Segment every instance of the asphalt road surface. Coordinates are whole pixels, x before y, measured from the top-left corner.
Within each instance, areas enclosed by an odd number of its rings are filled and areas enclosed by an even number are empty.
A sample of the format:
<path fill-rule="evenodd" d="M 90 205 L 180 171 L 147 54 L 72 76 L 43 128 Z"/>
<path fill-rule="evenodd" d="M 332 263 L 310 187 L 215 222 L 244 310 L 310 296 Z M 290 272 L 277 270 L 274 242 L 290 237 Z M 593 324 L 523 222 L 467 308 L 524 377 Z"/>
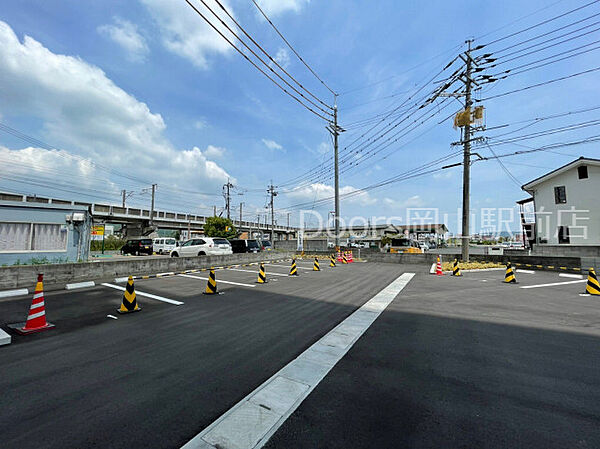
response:
<path fill-rule="evenodd" d="M 217 271 L 218 288 L 225 294 L 209 297 L 201 295 L 207 281 L 177 276 L 135 282 L 142 312 L 125 315 L 116 314 L 123 292 L 103 286 L 71 293 L 53 292 L 46 294 L 46 314 L 57 328 L 35 335 L 13 337 L 13 344 L 0 348 L 0 448 L 76 448 L 99 447 L 124 448 L 177 448 L 184 444 L 238 401 L 327 332 L 403 272 L 399 265 L 354 264 L 316 272 L 309 271 L 310 262 L 301 262 L 300 277 L 275 276 L 289 272 L 288 268 L 267 265 L 268 285 L 256 285 L 256 266 L 239 268 L 251 271 Z M 25 320 L 31 297 L 0 301 L 1 325 Z M 179 306 L 141 297 L 140 291 L 185 302 Z M 107 318 L 107 314 L 118 316 L 118 320 Z M 226 284 L 221 281 L 236 282 L 243 285 Z"/>
<path fill-rule="evenodd" d="M 519 285 L 503 285 L 501 271 L 466 273 L 462 279 L 426 275 L 429 267 L 362 263 L 310 272 L 311 262 L 300 262 L 300 278 L 288 278 L 286 266 L 267 265 L 268 285 L 256 285 L 256 266 L 217 271 L 218 288 L 224 295 L 202 296 L 206 280 L 176 276 L 135 282 L 142 312 L 126 315 L 116 314 L 123 292 L 104 286 L 72 292 L 46 293 L 47 317 L 57 328 L 34 336 L 13 336 L 13 343 L 0 349 L 0 448 L 179 448 L 362 305 L 405 271 L 418 273 L 268 442 L 266 448 L 325 448 L 458 447 L 600 448 L 600 304 L 596 298 L 579 296 L 586 283 L 554 273 L 517 274 Z M 0 325 L 24 320 L 32 298 L 0 299 Z M 142 296 L 143 292 L 185 303 L 179 306 Z M 521 288 L 556 283 L 561 285 Z"/>
<path fill-rule="evenodd" d="M 600 303 L 596 298 L 578 296 L 586 283 L 581 283 L 526 289 L 520 287 L 550 283 L 574 281 L 553 273 L 531 274 L 517 273 L 520 285 L 501 285 L 502 272 L 466 274 L 462 279 L 418 275 L 269 441 L 267 448 L 596 448 L 600 445 Z"/>

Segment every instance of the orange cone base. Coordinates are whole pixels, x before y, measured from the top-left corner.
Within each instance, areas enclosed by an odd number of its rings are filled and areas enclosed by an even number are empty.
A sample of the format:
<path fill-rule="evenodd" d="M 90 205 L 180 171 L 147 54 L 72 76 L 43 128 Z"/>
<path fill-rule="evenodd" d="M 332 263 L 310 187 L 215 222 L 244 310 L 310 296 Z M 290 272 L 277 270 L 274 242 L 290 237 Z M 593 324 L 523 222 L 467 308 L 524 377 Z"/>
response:
<path fill-rule="evenodd" d="M 45 323 L 47 325 L 36 328 L 29 329 L 25 329 L 26 322 L 19 323 L 9 324 L 6 326 L 14 330 L 18 333 L 22 335 L 26 335 L 51 329 L 55 327 L 55 325 L 51 323 Z"/>
<path fill-rule="evenodd" d="M 117 312 L 120 314 L 126 314 L 131 313 L 138 312 L 142 310 L 142 309 L 138 304 L 138 308 L 134 310 L 130 310 L 122 311 L 121 309 L 117 309 Z"/>

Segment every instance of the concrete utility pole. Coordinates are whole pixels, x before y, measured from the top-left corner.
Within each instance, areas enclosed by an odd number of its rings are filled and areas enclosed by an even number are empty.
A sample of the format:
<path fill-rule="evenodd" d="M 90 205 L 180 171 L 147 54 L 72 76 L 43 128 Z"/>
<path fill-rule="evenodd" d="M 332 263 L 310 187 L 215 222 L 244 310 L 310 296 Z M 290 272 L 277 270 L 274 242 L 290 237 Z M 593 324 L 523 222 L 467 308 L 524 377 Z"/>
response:
<path fill-rule="evenodd" d="M 216 206 L 213 206 L 213 216 L 216 217 L 217 215 L 216 210 Z"/>
<path fill-rule="evenodd" d="M 230 188 L 234 187 L 233 183 L 232 185 L 229 179 L 228 180 L 227 184 L 224 185 L 223 190 L 224 188 L 225 202 L 225 206 L 227 214 L 227 218 L 230 219 Z"/>
<path fill-rule="evenodd" d="M 126 194 L 127 193 L 125 189 L 121 191 L 122 195 L 122 208 L 125 208 Z"/>
<path fill-rule="evenodd" d="M 240 228 L 242 224 L 243 210 L 243 202 L 241 202 L 240 205 L 240 211 L 239 209 L 240 216 L 239 220 L 240 226 Z"/>
<path fill-rule="evenodd" d="M 325 128 L 333 135 L 334 143 L 334 172 L 335 204 L 335 215 L 334 219 L 335 231 L 335 243 L 337 248 L 339 245 L 339 224 L 340 214 L 339 191 L 339 182 L 338 141 L 339 133 L 346 131 L 338 126 L 337 117 L 337 95 L 334 95 L 334 106 L 333 113 L 334 111 L 333 123 L 331 123 Z"/>
<path fill-rule="evenodd" d="M 274 240 L 274 223 L 275 225 L 274 216 L 274 197 L 277 196 L 277 192 L 275 190 L 275 185 L 274 187 L 272 183 L 271 184 L 267 190 L 267 191 L 270 195 L 270 199 L 271 219 L 271 232 L 270 241 L 273 242 Z"/>
<path fill-rule="evenodd" d="M 153 224 L 154 213 L 155 199 L 155 193 L 157 186 L 157 184 L 152 184 L 152 196 L 151 205 L 150 222 L 150 226 L 154 225 Z"/>
<path fill-rule="evenodd" d="M 287 213 L 287 226 L 289 229 L 290 225 L 290 213 Z"/>
<path fill-rule="evenodd" d="M 464 150 L 463 159 L 463 194 L 462 217 L 462 230 L 461 243 L 462 259 L 465 263 L 469 261 L 470 224 L 470 170 L 471 148 L 471 134 L 470 117 L 464 126 L 463 145 Z M 472 105 L 471 95 L 472 81 L 471 76 L 472 68 L 471 47 L 472 39 L 465 41 L 468 45 L 468 49 L 465 54 L 466 60 L 465 99 L 465 111 L 470 109 Z"/>

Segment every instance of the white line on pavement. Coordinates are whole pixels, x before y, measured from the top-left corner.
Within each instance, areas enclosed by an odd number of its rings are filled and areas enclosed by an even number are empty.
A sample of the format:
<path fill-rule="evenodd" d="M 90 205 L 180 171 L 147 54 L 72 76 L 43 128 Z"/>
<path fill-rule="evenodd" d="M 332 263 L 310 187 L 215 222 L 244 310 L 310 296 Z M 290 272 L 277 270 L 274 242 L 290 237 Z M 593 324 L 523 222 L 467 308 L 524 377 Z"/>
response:
<path fill-rule="evenodd" d="M 245 272 L 258 274 L 258 272 L 257 271 L 241 269 L 231 268 L 229 268 L 228 271 L 232 271 Z M 278 273 L 270 272 L 266 272 L 267 275 L 283 276 L 287 277 L 289 275 L 287 274 Z"/>
<path fill-rule="evenodd" d="M 146 297 L 160 301 L 165 302 L 176 305 L 181 305 L 185 303 L 183 302 L 174 300 L 156 295 L 148 293 L 143 292 L 135 290 L 136 296 Z M 103 283 L 100 285 L 123 291 L 125 291 L 125 287 L 123 287 L 107 283 Z"/>
<path fill-rule="evenodd" d="M 535 272 L 534 270 L 518 269 L 515 271 L 519 273 L 530 274 L 535 274 Z"/>
<path fill-rule="evenodd" d="M 85 281 L 87 282 L 82 282 L 76 283 L 66 284 L 66 290 L 78 289 L 79 288 L 91 287 L 95 286 L 95 282 L 93 281 Z"/>
<path fill-rule="evenodd" d="M 582 280 L 568 281 L 562 282 L 543 284 L 533 285 L 523 286 L 519 288 L 525 289 L 536 288 L 554 286 L 572 284 L 576 283 L 587 282 L 587 280 Z"/>
<path fill-rule="evenodd" d="M 404 273 L 333 329 L 232 408 L 183 446 L 183 449 L 251 448 L 261 448 L 328 373 L 412 279 L 415 273 Z"/>
<path fill-rule="evenodd" d="M 583 275 L 577 274 L 561 273 L 560 272 L 559 277 L 563 277 L 579 279 L 583 279 Z"/>
<path fill-rule="evenodd" d="M 29 294 L 28 289 L 24 288 L 23 289 L 19 289 L 4 291 L 0 291 L 0 298 L 4 298 L 9 297 L 24 295 Z"/>
<path fill-rule="evenodd" d="M 257 285 L 251 284 L 240 283 L 236 282 L 228 281 L 217 279 L 217 283 L 221 283 L 235 285 L 241 286 L 250 287 L 254 288 Z M 203 277 L 191 275 L 183 274 L 179 274 L 178 276 L 196 279 L 201 280 L 206 280 L 206 282 L 209 278 L 207 277 Z"/>
<path fill-rule="evenodd" d="M 291 264 L 289 265 L 287 265 L 271 264 L 270 263 L 267 265 L 277 267 L 282 267 L 290 269 L 291 268 Z M 298 269 L 311 270 L 312 272 L 312 268 L 299 266 L 297 264 L 297 267 Z"/>

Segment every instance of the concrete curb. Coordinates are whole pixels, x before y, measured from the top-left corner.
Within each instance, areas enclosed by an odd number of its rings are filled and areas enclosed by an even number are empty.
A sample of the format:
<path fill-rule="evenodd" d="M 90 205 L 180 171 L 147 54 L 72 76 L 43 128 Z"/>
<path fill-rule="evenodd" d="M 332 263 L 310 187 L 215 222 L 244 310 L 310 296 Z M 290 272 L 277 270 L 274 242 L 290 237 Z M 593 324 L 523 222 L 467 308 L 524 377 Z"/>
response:
<path fill-rule="evenodd" d="M 7 345 L 11 343 L 12 337 L 7 333 L 1 329 L 0 330 L 0 346 L 5 345 Z"/>

